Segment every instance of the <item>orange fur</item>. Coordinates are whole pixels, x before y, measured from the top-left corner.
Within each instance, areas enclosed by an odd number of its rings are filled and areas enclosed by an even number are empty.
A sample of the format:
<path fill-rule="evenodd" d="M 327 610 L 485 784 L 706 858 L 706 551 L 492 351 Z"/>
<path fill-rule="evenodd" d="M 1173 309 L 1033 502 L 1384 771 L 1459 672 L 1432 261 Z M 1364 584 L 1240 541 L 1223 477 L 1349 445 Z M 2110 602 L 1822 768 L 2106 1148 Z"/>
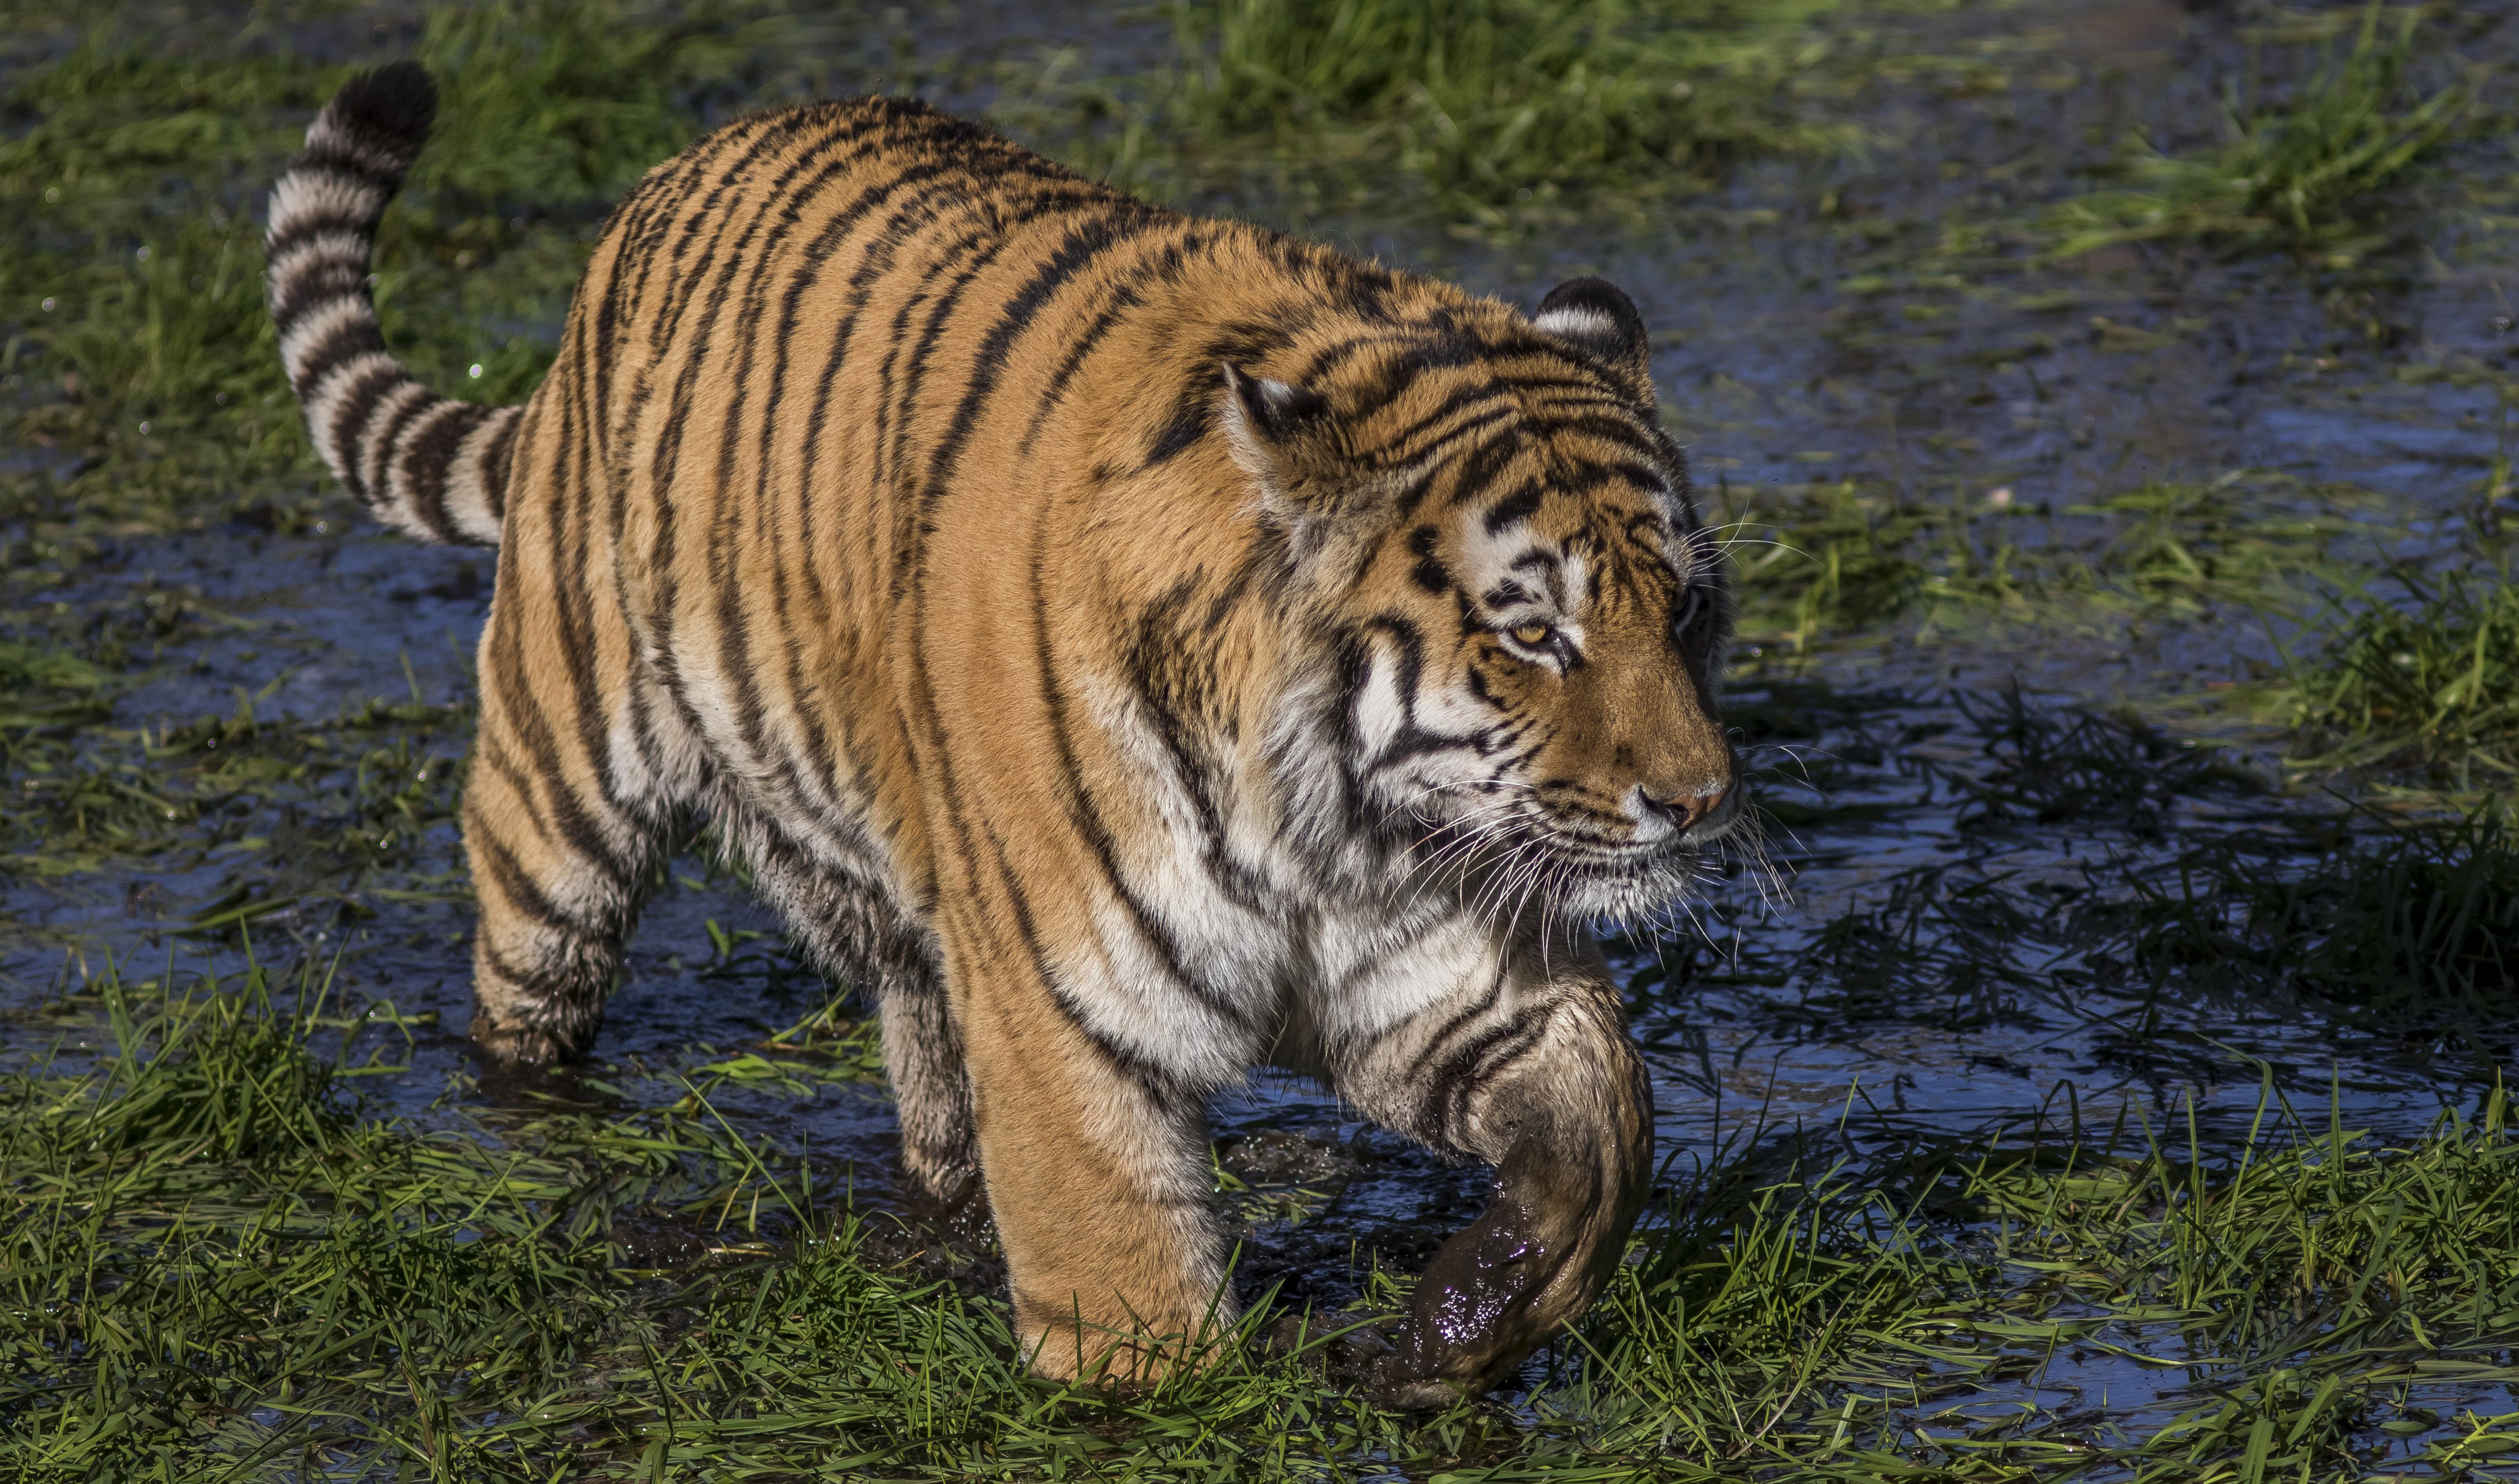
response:
<path fill-rule="evenodd" d="M 918 104 L 870 98 L 758 116 L 717 131 L 653 172 L 622 202 L 587 269 L 552 371 L 519 415 L 480 413 L 476 447 L 429 450 L 394 421 L 401 384 L 356 369 L 369 341 L 299 336 L 292 368 L 350 469 L 385 518 L 451 540 L 494 521 L 503 555 L 480 659 L 482 724 L 464 824 L 479 901 L 474 1039 L 495 1056 L 542 1061 L 587 1045 L 652 866 L 701 819 L 717 819 L 821 963 L 878 997 L 911 1173 L 942 1196 L 981 1180 L 1007 1253 L 1020 1331 L 1044 1372 L 1155 1370 L 1233 1311 L 1206 1185 L 1204 1099 L 1263 1058 L 1314 1072 L 1385 1124 L 1501 1169 L 1498 1205 L 1436 1258 L 1390 1386 L 1404 1401 L 1488 1384 L 1598 1289 L 1639 1202 L 1652 1157 L 1649 1094 L 1586 917 L 1651 912 L 1678 894 L 1740 807 L 1709 677 L 1724 627 L 1722 576 L 1654 411 L 1641 321 L 1614 288 L 1582 280 L 1528 317 L 1512 307 L 1249 226 L 1161 212 Z M 410 70 L 359 81 L 311 135 L 305 180 L 408 166 Z M 351 300 L 274 274 L 285 325 Z M 360 201 L 274 219 L 305 240 Z M 447 494 L 470 469 L 479 510 Z"/>

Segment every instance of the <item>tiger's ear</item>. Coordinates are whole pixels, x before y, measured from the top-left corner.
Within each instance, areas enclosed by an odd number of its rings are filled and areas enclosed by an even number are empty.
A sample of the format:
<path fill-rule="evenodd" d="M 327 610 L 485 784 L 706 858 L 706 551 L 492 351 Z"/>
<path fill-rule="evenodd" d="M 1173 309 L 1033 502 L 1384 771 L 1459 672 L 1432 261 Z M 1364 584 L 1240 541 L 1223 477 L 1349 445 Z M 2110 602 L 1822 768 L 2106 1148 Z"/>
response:
<path fill-rule="evenodd" d="M 1316 527 L 1353 502 L 1355 496 L 1349 453 L 1325 398 L 1304 388 L 1248 372 L 1229 363 L 1222 363 L 1223 389 L 1220 415 L 1233 459 L 1257 484 L 1265 509 L 1299 535 Z"/>
<path fill-rule="evenodd" d="M 1601 363 L 1647 407 L 1655 406 L 1657 399 L 1649 359 L 1649 336 L 1641 315 L 1628 295 L 1613 284 L 1588 276 L 1563 283 L 1545 296 L 1531 322 L 1538 329 Z"/>

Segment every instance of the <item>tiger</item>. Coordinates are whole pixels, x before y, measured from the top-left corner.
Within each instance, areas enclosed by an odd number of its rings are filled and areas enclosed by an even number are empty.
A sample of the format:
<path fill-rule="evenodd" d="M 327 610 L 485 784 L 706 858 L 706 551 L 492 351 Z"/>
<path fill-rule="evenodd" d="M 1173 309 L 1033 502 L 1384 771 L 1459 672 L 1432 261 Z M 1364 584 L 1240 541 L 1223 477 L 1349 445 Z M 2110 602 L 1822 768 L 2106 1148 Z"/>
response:
<path fill-rule="evenodd" d="M 878 95 L 760 112 L 711 131 L 631 188 L 599 231 L 544 378 L 521 406 L 488 407 L 438 396 L 388 352 L 369 287 L 375 234 L 437 113 L 429 73 L 402 62 L 355 75 L 318 115 L 269 201 L 267 292 L 281 358 L 323 463 L 384 526 L 500 550 L 477 660 L 477 727 L 460 816 L 476 909 L 469 1041 L 490 1065 L 537 1065 L 586 1054 L 659 867 L 712 827 L 820 971 L 871 999 L 909 1184 L 942 1205 L 983 1200 L 1004 1256 L 1015 1338 L 1041 1376 L 1123 1386 L 1207 1366 L 1241 1316 L 1208 1157 L 1207 1102 L 1265 1066 L 1315 1078 L 1357 1114 L 1454 1159 L 1493 1166 L 1490 1203 L 1434 1254 L 1370 1365 L 1393 1406 L 1436 1407 L 1492 1388 L 1593 1300 L 1619 1263 L 1654 1176 L 1654 1094 L 1598 934 L 1683 905 L 1746 807 L 1715 687 L 1733 618 L 1724 556 L 1658 412 L 1647 325 L 1626 292 L 1580 277 L 1525 310 L 1260 226 L 1160 208 L 921 102 Z"/>

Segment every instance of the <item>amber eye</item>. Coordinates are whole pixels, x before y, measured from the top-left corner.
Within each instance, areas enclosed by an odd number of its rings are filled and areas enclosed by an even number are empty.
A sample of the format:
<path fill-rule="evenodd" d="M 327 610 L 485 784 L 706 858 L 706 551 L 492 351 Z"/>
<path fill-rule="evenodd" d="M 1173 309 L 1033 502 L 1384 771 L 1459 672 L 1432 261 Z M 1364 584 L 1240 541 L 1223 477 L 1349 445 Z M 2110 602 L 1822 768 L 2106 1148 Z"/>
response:
<path fill-rule="evenodd" d="M 1526 624 L 1511 630 L 1512 636 L 1521 644 L 1533 648 L 1542 647 L 1555 632 L 1550 626 L 1542 624 Z"/>

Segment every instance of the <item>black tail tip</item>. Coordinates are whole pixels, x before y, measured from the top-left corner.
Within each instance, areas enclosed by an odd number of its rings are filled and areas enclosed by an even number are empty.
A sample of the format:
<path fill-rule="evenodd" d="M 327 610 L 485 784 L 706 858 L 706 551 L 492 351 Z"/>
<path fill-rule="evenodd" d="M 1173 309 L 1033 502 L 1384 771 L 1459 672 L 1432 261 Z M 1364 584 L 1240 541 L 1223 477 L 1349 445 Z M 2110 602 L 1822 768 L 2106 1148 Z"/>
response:
<path fill-rule="evenodd" d="M 375 145 L 390 151 L 405 163 L 417 157 L 429 133 L 437 107 L 437 88 L 426 70 L 416 62 L 404 61 L 354 75 L 335 96 L 328 109 L 336 120 Z"/>

